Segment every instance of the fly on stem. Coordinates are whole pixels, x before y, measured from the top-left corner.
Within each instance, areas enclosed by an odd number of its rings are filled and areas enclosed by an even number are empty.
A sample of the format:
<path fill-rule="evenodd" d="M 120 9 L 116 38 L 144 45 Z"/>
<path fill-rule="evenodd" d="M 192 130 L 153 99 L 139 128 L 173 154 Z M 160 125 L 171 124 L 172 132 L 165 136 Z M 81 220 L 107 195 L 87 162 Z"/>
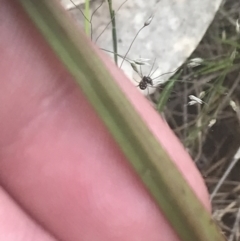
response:
<path fill-rule="evenodd" d="M 91 39 L 96 43 L 110 24 L 112 25 L 112 33 L 113 51 L 101 48 L 101 49 L 105 51 L 113 54 L 116 65 L 118 65 L 118 57 L 122 59 L 121 63 L 119 67 L 121 68 L 125 60 L 126 61 L 134 68 L 134 65 L 137 65 L 141 67 L 141 65 L 147 65 L 145 60 L 143 59 L 133 60 L 127 57 L 135 41 L 139 35 L 142 30 L 146 27 L 150 25 L 153 19 L 156 8 L 143 24 L 141 28 L 138 30 L 130 44 L 125 54 L 122 55 L 118 53 L 117 39 L 116 20 L 116 16 L 121 8 L 127 1 L 127 0 L 123 1 L 116 11 L 113 8 L 112 4 L 113 4 L 112 0 L 108 0 L 102 1 L 101 2 L 93 11 L 90 17 L 86 15 L 86 11 L 83 11 L 80 6 L 75 4 L 75 0 L 68 0 L 76 7 L 74 8 L 78 9 L 85 20 L 85 24 L 87 20 L 88 24 L 90 24 L 91 32 Z M 94 41 L 93 36 L 93 21 L 94 16 L 100 9 L 103 5 L 104 1 L 108 5 L 108 9 L 110 18 L 109 22 L 107 24 L 101 32 L 96 38 Z M 138 84 L 137 87 L 138 87 L 142 90 L 148 90 L 149 87 L 155 88 L 153 81 L 154 80 L 160 77 L 160 75 L 155 78 L 153 78 L 153 74 L 154 75 L 156 70 L 152 71 L 155 64 L 155 60 L 150 71 L 147 75 L 142 75 L 142 70 L 138 71 L 134 70 L 137 72 L 141 79 Z M 85 7 L 86 9 L 86 4 Z"/>
<path fill-rule="evenodd" d="M 140 80 L 138 81 L 134 79 L 138 84 L 136 87 L 139 87 L 140 90 L 147 90 L 147 95 L 152 94 L 159 86 L 167 81 L 168 80 L 163 81 L 162 78 L 165 77 L 169 77 L 166 79 L 170 78 L 170 76 L 175 74 L 181 69 L 179 68 L 178 68 L 173 71 L 165 73 L 159 73 L 160 71 L 158 67 L 154 69 L 156 61 L 156 57 L 147 75 L 144 75 L 142 70 L 142 66 L 146 65 L 149 66 L 149 62 L 148 64 L 149 59 L 143 59 L 141 58 L 130 62 L 132 68 L 137 74 L 140 78 Z M 139 65 L 139 69 L 138 67 Z"/>

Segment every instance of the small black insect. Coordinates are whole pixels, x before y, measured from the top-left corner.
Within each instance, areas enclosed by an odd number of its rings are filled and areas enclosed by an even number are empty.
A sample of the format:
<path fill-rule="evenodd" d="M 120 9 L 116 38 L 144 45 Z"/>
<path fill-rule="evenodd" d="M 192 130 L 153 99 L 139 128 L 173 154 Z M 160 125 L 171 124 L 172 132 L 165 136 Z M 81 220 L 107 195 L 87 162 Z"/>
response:
<path fill-rule="evenodd" d="M 153 86 L 152 78 L 149 76 L 143 76 L 142 80 L 140 81 L 138 87 L 142 90 L 146 89 L 148 86 L 149 85 Z"/>
<path fill-rule="evenodd" d="M 142 90 L 144 90 L 148 88 L 146 87 L 157 88 L 159 86 L 160 82 L 159 83 L 155 83 L 155 86 L 154 84 L 155 80 L 159 78 L 164 75 L 176 73 L 178 70 L 179 69 L 174 70 L 174 71 L 162 74 L 156 77 L 152 78 L 153 74 L 155 73 L 158 68 L 157 68 L 153 71 L 152 71 L 154 67 L 156 58 L 155 60 L 148 75 L 146 76 L 145 77 L 142 73 L 141 64 L 140 65 L 140 73 L 137 68 L 137 67 L 131 64 L 135 72 L 141 77 L 141 81 L 138 83 L 137 87 L 138 87 Z"/>
<path fill-rule="evenodd" d="M 153 84 L 153 80 L 154 80 L 160 77 L 161 75 L 154 78 L 150 77 L 156 72 L 157 69 L 153 71 L 152 71 L 154 67 L 156 58 L 150 70 L 148 75 L 146 76 L 142 74 L 141 63 L 140 66 L 140 73 L 137 68 L 137 67 L 132 65 L 133 68 L 136 73 L 140 76 L 141 80 L 138 84 L 137 87 L 138 87 L 142 90 L 148 89 L 146 88 L 149 87 L 154 87 Z"/>

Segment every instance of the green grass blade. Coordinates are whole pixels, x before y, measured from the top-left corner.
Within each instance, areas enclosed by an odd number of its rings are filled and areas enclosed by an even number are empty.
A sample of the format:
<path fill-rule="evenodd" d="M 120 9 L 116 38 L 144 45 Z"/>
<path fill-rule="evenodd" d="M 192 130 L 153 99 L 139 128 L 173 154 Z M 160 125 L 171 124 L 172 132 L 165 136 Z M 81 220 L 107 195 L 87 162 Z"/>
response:
<path fill-rule="evenodd" d="M 118 60 L 117 56 L 118 58 L 117 52 L 118 54 L 117 45 L 117 38 L 116 25 L 115 12 L 112 8 L 112 0 L 108 0 L 109 11 L 111 20 L 112 20 L 112 36 L 113 46 L 114 60 L 116 65 L 118 66 Z"/>
<path fill-rule="evenodd" d="M 161 93 L 161 94 L 158 101 L 157 105 L 157 109 L 160 113 L 161 112 L 163 111 L 166 104 L 168 100 L 174 86 L 177 80 L 181 74 L 181 70 L 179 73 L 174 76 L 174 77 L 169 80 L 166 86 Z"/>
<path fill-rule="evenodd" d="M 90 21 L 89 23 L 90 19 L 90 0 L 85 0 L 85 6 L 84 13 L 85 17 L 84 24 L 85 28 L 85 32 L 87 36 L 90 36 Z"/>
<path fill-rule="evenodd" d="M 92 48 L 90 42 L 83 33 L 78 30 L 69 17 L 59 5 L 57 1 L 41 0 L 20 0 L 24 8 L 41 32 L 49 44 L 72 75 L 109 130 L 144 183 L 156 201 L 156 202 L 179 236 L 184 241 L 224 241 L 224 238 L 206 210 L 197 198 L 164 149 L 159 143 L 116 83 Z"/>

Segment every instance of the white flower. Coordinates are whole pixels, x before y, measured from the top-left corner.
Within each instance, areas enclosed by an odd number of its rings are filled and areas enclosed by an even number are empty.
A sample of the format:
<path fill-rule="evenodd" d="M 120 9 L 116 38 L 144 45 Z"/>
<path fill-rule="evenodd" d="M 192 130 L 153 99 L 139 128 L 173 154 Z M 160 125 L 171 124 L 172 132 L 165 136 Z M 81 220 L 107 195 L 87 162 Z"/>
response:
<path fill-rule="evenodd" d="M 203 103 L 207 104 L 200 98 L 204 98 L 203 97 L 205 94 L 205 92 L 201 92 L 199 96 L 200 97 L 197 97 L 193 95 L 189 95 L 189 99 L 192 100 L 188 102 L 188 105 L 203 104 Z"/>
<path fill-rule="evenodd" d="M 150 25 L 151 22 L 153 18 L 153 15 L 152 15 L 144 22 L 144 26 L 146 26 Z"/>
<path fill-rule="evenodd" d="M 233 60 L 235 59 L 238 53 L 236 49 L 235 48 L 231 54 L 230 59 Z"/>
<path fill-rule="evenodd" d="M 212 127 L 216 122 L 216 119 L 212 119 L 212 121 L 211 119 L 208 125 L 208 127 Z"/>
<path fill-rule="evenodd" d="M 236 26 L 236 31 L 239 35 L 240 31 L 240 26 L 239 19 L 237 19 L 235 24 Z"/>
<path fill-rule="evenodd" d="M 151 60 L 149 59 L 143 58 L 139 58 L 132 61 L 134 62 L 134 63 L 138 65 L 146 65 L 150 66 L 151 65 L 147 62 Z"/>
<path fill-rule="evenodd" d="M 194 58 L 190 60 L 188 64 L 188 67 L 195 67 L 201 65 L 204 60 L 201 58 Z"/>
<path fill-rule="evenodd" d="M 237 112 L 239 108 L 236 104 L 237 103 L 232 100 L 230 100 L 230 103 L 229 103 L 232 108 L 235 112 Z"/>

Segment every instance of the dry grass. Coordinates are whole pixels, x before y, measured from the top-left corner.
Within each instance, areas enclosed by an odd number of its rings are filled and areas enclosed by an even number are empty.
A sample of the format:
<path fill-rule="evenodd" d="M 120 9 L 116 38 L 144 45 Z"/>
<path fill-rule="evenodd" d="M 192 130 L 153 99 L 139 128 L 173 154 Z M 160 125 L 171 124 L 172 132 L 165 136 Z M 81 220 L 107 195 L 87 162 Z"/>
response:
<path fill-rule="evenodd" d="M 222 7 L 200 44 L 191 57 L 192 58 L 199 57 L 204 59 L 203 65 L 191 69 L 185 68 L 181 79 L 192 81 L 191 83 L 176 83 L 165 108 L 164 115 L 173 130 L 181 140 L 201 171 L 211 195 L 213 210 L 213 217 L 216 220 L 229 241 L 240 241 L 240 161 L 238 162 L 240 158 L 240 54 L 240 34 L 236 30 L 236 20 L 240 18 L 240 2 L 237 0 L 229 0 Z M 198 104 L 191 106 L 187 105 L 189 101 L 188 95 L 198 96 L 204 90 L 206 96 L 202 99 L 208 104 Z"/>

